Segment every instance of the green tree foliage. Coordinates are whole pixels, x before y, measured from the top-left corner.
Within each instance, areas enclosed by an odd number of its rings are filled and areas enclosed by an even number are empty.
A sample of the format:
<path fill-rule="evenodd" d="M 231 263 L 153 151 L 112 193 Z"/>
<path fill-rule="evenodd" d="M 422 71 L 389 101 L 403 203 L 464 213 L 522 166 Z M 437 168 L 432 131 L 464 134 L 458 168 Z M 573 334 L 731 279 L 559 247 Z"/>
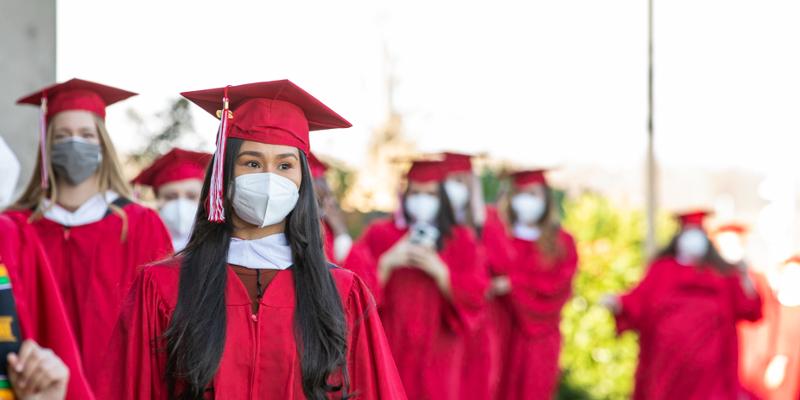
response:
<path fill-rule="evenodd" d="M 617 337 L 613 317 L 597 302 L 604 293 L 623 293 L 638 283 L 643 275 L 647 262 L 643 249 L 645 222 L 643 213 L 638 210 L 624 210 L 614 206 L 607 200 L 597 194 L 585 194 L 564 202 L 564 226 L 576 239 L 580 260 L 579 269 L 574 282 L 574 295 L 564 309 L 561 327 L 564 343 L 561 359 L 563 375 L 558 399 L 628 399 L 632 393 L 634 373 L 638 355 L 637 335 L 630 333 Z M 661 216 L 659 238 L 662 243 L 674 232 L 674 225 L 667 216 Z"/>
<path fill-rule="evenodd" d="M 181 138 L 188 134 L 195 134 L 188 100 L 181 98 L 174 101 L 164 110 L 159 112 L 155 115 L 161 126 L 157 129 L 151 129 L 146 122 L 144 117 L 132 110 L 128 112 L 128 117 L 137 127 L 138 133 L 146 140 L 143 140 L 144 145 L 129 155 L 131 162 L 137 165 L 146 165 L 153 162 L 157 158 L 172 149 Z M 204 142 L 203 137 L 199 136 L 196 145 Z"/>

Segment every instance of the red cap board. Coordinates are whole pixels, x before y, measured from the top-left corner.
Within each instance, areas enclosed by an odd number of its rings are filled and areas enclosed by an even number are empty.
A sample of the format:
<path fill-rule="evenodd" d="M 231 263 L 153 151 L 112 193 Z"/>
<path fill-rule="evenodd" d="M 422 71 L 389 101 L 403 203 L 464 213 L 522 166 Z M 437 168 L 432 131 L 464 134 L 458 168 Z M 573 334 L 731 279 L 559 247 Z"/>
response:
<path fill-rule="evenodd" d="M 42 188 L 47 188 L 49 184 L 48 169 L 48 161 L 46 151 L 46 137 L 47 123 L 57 114 L 64 111 L 78 110 L 91 112 L 104 119 L 106 114 L 105 107 L 136 95 L 136 93 L 89 81 L 74 78 L 65 82 L 48 86 L 18 100 L 16 104 L 26 104 L 40 106 L 40 119 L 39 123 L 41 162 L 41 182 Z"/>
<path fill-rule="evenodd" d="M 439 160 L 415 160 L 412 164 L 407 174 L 408 181 L 425 183 L 430 182 L 443 182 L 448 172 L 444 162 Z"/>
<path fill-rule="evenodd" d="M 800 264 L 800 254 L 796 254 L 784 261 L 784 265 L 793 264 Z"/>
<path fill-rule="evenodd" d="M 448 174 L 453 173 L 460 173 L 464 172 L 471 173 L 472 171 L 472 164 L 471 160 L 473 156 L 468 154 L 449 152 L 442 153 L 444 166 L 446 169 Z"/>
<path fill-rule="evenodd" d="M 720 226 L 716 228 L 715 233 L 717 234 L 729 232 L 735 233 L 741 235 L 746 234 L 749 230 L 747 226 L 743 224 L 735 223 L 729 223 Z"/>
<path fill-rule="evenodd" d="M 204 179 L 206 169 L 211 159 L 211 154 L 186 150 L 175 148 L 159 158 L 150 166 L 142 171 L 132 182 L 136 184 L 151 186 L 157 194 L 161 186 L 170 183 L 190 179 Z"/>
<path fill-rule="evenodd" d="M 308 155 L 309 168 L 313 178 L 319 178 L 324 177 L 327 170 L 327 166 L 321 161 L 311 152 L 309 152 Z"/>
<path fill-rule="evenodd" d="M 27 104 L 41 106 L 46 102 L 46 120 L 48 121 L 56 114 L 63 111 L 76 110 L 82 110 L 91 112 L 102 118 L 105 118 L 105 107 L 136 95 L 136 93 L 97 83 L 79 79 L 72 79 L 65 82 L 48 86 L 18 100 L 16 104 Z"/>
<path fill-rule="evenodd" d="M 706 217 L 711 216 L 711 212 L 707 210 L 696 210 L 692 211 L 686 212 L 676 215 L 679 221 L 683 227 L 690 226 L 698 226 L 702 227 Z"/>
<path fill-rule="evenodd" d="M 308 154 L 310 150 L 309 131 L 351 127 L 350 123 L 317 99 L 298 86 L 288 80 L 278 80 L 180 93 L 185 97 L 211 114 L 220 118 L 220 126 L 217 134 L 216 151 L 213 165 L 208 210 L 209 222 L 223 222 L 225 217 L 222 200 L 222 176 L 227 138 L 236 138 L 270 144 L 293 146 Z"/>
<path fill-rule="evenodd" d="M 517 171 L 511 174 L 512 182 L 514 186 L 524 186 L 534 184 L 538 184 L 547 185 L 547 182 L 545 174 L 548 170 L 544 169 L 537 169 L 533 170 L 527 170 Z"/>

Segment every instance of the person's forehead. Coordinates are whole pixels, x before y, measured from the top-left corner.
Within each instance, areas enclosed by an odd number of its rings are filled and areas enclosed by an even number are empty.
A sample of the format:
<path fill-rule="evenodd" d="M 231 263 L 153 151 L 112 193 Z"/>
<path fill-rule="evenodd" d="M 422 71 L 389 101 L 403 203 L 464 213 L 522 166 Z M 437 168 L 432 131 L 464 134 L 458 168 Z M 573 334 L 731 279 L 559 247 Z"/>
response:
<path fill-rule="evenodd" d="M 87 111 L 77 110 L 69 110 L 56 114 L 51 122 L 56 129 L 63 127 L 69 127 L 78 125 L 85 126 L 83 125 L 94 126 L 94 118 L 93 114 Z"/>
<path fill-rule="evenodd" d="M 159 195 L 170 193 L 186 191 L 191 190 L 197 190 L 201 189 L 203 182 L 199 179 L 193 179 L 188 179 L 166 183 L 159 188 Z"/>

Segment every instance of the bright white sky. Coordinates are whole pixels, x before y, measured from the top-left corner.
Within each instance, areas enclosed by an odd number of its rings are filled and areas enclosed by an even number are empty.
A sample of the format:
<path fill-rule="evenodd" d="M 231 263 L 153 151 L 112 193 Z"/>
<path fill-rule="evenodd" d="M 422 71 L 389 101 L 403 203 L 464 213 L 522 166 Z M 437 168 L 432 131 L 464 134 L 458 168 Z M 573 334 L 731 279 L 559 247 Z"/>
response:
<path fill-rule="evenodd" d="M 137 91 L 143 95 L 109 110 L 109 122 L 118 147 L 124 151 L 140 143 L 124 113 L 130 107 L 147 114 L 163 108 L 179 91 L 283 78 L 294 80 L 354 123 L 354 129 L 314 134 L 315 151 L 358 165 L 370 133 L 385 118 L 384 41 L 389 48 L 398 80 L 396 107 L 406 115 L 407 134 L 424 150 L 484 151 L 523 164 L 595 164 L 605 166 L 640 165 L 645 144 L 646 98 L 646 1 L 620 0 L 497 1 L 490 2 L 411 0 L 268 1 L 58 0 L 58 80 L 81 77 Z M 658 155 L 664 163 L 722 168 L 737 166 L 763 171 L 781 166 L 795 168 L 800 141 L 800 1 L 792 0 L 656 0 L 656 127 Z M 197 127 L 212 143 L 217 121 L 197 111 Z"/>

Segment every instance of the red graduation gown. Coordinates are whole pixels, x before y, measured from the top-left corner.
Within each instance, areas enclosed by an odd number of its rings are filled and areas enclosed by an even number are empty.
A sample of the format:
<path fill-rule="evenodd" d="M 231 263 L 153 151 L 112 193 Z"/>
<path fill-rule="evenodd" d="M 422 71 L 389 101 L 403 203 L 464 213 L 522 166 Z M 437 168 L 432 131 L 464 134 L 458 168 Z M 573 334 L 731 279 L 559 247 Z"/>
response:
<path fill-rule="evenodd" d="M 503 399 L 552 399 L 555 393 L 559 377 L 559 358 L 561 347 L 561 336 L 559 328 L 562 308 L 571 296 L 573 278 L 576 271 L 578 259 L 574 239 L 563 230 L 558 230 L 555 243 L 559 252 L 550 259 L 544 255 L 535 242 L 514 238 L 513 243 L 516 258 L 508 274 L 511 281 L 511 292 L 501 300 L 508 308 L 512 317 L 512 325 L 505 362 L 505 368 L 500 387 Z"/>
<path fill-rule="evenodd" d="M 497 361 L 497 366 L 491 374 L 490 384 L 491 398 L 500 400 L 500 385 L 507 372 L 507 366 L 505 362 L 509 351 L 513 320 L 510 308 L 508 304 L 507 295 L 488 299 L 488 318 L 491 331 L 490 335 L 491 351 Z M 498 210 L 493 207 L 487 207 L 486 221 L 484 226 L 483 239 L 484 248 L 493 248 L 495 250 L 487 253 L 487 258 L 490 275 L 494 277 L 501 276 L 507 276 L 512 267 L 516 256 L 513 241 L 506 226 L 501 219 Z"/>
<path fill-rule="evenodd" d="M 724 275 L 709 267 L 691 267 L 679 264 L 673 256 L 655 260 L 640 284 L 621 298 L 622 310 L 616 317 L 618 331 L 635 330 L 639 332 L 640 352 L 635 384 L 634 399 L 684 399 L 689 400 L 736 399 L 744 393 L 738 381 L 738 367 L 736 322 L 743 319 L 756 320 L 761 317 L 761 303 L 758 297 L 750 298 L 745 295 L 737 274 Z"/>
<path fill-rule="evenodd" d="M 300 363 L 294 331 L 295 296 L 292 268 L 277 273 L 265 290 L 256 315 L 252 314 L 251 301 L 246 289 L 232 268 L 228 267 L 227 283 L 225 295 L 227 314 L 226 342 L 219 368 L 212 384 L 215 399 L 303 399 Z M 102 399 L 167 399 L 167 390 L 163 375 L 166 363 L 166 353 L 153 351 L 154 344 L 164 349 L 163 335 L 168 326 L 177 301 L 179 281 L 179 265 L 172 261 L 170 265 L 147 266 L 135 283 L 124 305 L 120 323 L 114 334 L 108 365 L 110 369 L 104 376 Z M 375 303 L 362 281 L 350 271 L 335 268 L 330 270 L 341 297 L 347 321 L 347 365 L 350 381 L 350 392 L 359 394 L 354 399 L 406 399 L 378 317 Z"/>
<path fill-rule="evenodd" d="M 766 398 L 773 400 L 786 399 L 800 399 L 800 306 L 791 306 L 779 305 L 777 327 L 773 337 L 775 346 L 773 356 L 780 354 L 787 356 L 788 362 L 785 371 L 785 376 L 783 381 L 778 387 L 768 390 Z"/>
<path fill-rule="evenodd" d="M 16 221 L 5 215 L 0 215 L 0 263 L 5 265 L 10 278 L 22 335 L 26 339 L 32 339 L 44 347 L 49 348 L 60 357 L 70 370 L 67 399 L 81 400 L 94 398 L 88 384 L 81 365 L 79 354 L 71 328 L 67 320 L 57 286 L 47 261 L 46 256 L 32 228 L 23 221 Z"/>
<path fill-rule="evenodd" d="M 762 319 L 755 321 L 742 320 L 737 323 L 737 331 L 739 343 L 739 378 L 741 383 L 753 398 L 766 398 L 767 389 L 764 385 L 764 373 L 775 349 L 774 333 L 777 331 L 778 315 L 781 307 L 768 284 L 765 276 L 758 273 L 750 272 L 750 276 L 753 281 L 762 301 Z"/>
<path fill-rule="evenodd" d="M 471 231 L 463 227 L 454 227 L 439 255 L 450 270 L 452 300 L 442 294 L 432 278 L 417 268 L 407 267 L 395 269 L 381 290 L 382 302 L 380 311 L 388 339 L 409 398 L 418 399 L 446 400 L 459 398 L 459 380 L 463 355 L 465 334 L 474 327 L 484 302 L 483 293 L 486 283 L 481 273 L 475 241 Z M 381 220 L 370 224 L 359 243 L 368 248 L 374 261 L 373 271 L 377 270 L 377 262 L 382 255 L 407 234 L 408 228 L 398 228 L 392 220 Z"/>
<path fill-rule="evenodd" d="M 467 399 L 482 400 L 494 398 L 499 384 L 501 364 L 498 326 L 494 322 L 492 310 L 496 300 L 490 298 L 484 313 L 478 321 L 475 331 L 468 334 L 465 340 L 465 352 L 461 375 L 461 399 Z M 489 277 L 499 275 L 508 268 L 513 258 L 513 247 L 505 229 L 499 218 L 495 208 L 487 206 L 486 211 L 487 219 L 484 225 L 478 247 L 484 267 L 484 273 Z"/>
<path fill-rule="evenodd" d="M 333 252 L 335 236 L 332 229 L 327 222 L 322 221 L 321 225 L 323 230 L 324 242 L 324 250 L 327 258 L 330 262 L 343 267 L 354 272 L 362 279 L 374 296 L 377 302 L 380 303 L 380 301 L 377 275 L 374 267 L 374 263 L 368 249 L 362 244 L 354 243 L 344 260 L 336 260 Z"/>
<path fill-rule="evenodd" d="M 173 253 L 170 236 L 159 217 L 153 210 L 131 202 L 122 207 L 127 219 L 125 224 L 120 216 L 112 212 L 99 221 L 75 227 L 66 227 L 45 218 L 41 218 L 31 223 L 45 249 L 79 348 L 84 369 L 92 388 L 97 390 L 96 377 L 104 372 L 102 368 L 103 353 L 118 318 L 120 305 L 141 266 L 167 257 Z M 14 211 L 9 213 L 19 220 L 27 220 L 31 211 Z M 123 240 L 122 233 L 126 224 L 128 232 Z"/>

